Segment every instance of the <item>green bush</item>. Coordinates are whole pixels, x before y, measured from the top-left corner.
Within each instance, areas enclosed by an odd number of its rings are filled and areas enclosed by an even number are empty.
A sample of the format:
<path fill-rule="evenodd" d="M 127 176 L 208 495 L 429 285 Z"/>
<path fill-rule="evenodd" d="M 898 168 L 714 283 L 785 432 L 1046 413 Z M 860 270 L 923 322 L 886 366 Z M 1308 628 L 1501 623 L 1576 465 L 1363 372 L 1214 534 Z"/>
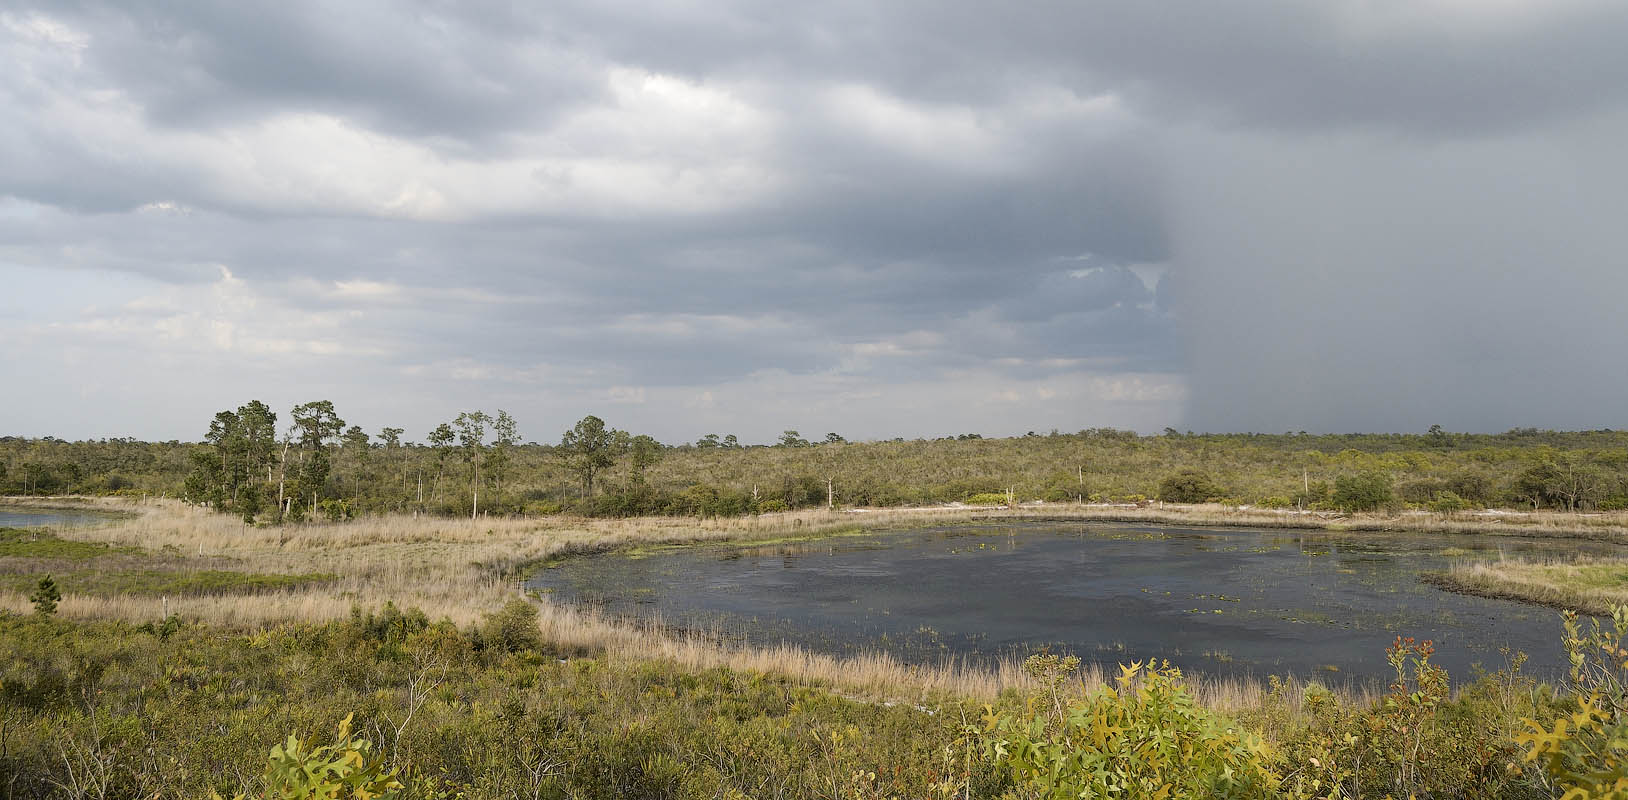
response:
<path fill-rule="evenodd" d="M 1335 480 L 1332 497 L 1332 501 L 1336 507 L 1346 511 L 1374 511 L 1390 505 L 1393 501 L 1392 482 L 1390 473 L 1374 470 L 1352 475 L 1340 476 Z"/>
<path fill-rule="evenodd" d="M 394 770 L 386 771 L 382 756 L 374 753 L 372 743 L 364 739 L 351 737 L 352 714 L 340 723 L 335 743 L 312 748 L 304 741 L 291 734 L 284 743 L 273 748 L 263 778 L 267 796 L 287 800 L 396 800 L 403 797 L 403 787 Z M 246 800 L 246 795 L 239 794 L 234 800 Z"/>
<path fill-rule="evenodd" d="M 319 508 L 327 520 L 331 522 L 338 522 L 350 519 L 354 516 L 350 505 L 346 500 L 324 500 L 319 503 Z"/>
<path fill-rule="evenodd" d="M 1200 503 L 1224 496 L 1228 493 L 1206 473 L 1199 470 L 1187 469 L 1164 477 L 1159 483 L 1159 499 L 1169 502 L 1184 503 Z"/>
<path fill-rule="evenodd" d="M 1078 666 L 1078 660 L 1036 655 L 1025 662 L 1031 673 L 1047 681 L 1047 690 L 1031 698 L 1023 712 L 1004 715 L 985 712 L 983 754 L 1010 774 L 1015 796 L 1052 799 L 1112 797 L 1130 800 L 1176 798 L 1274 798 L 1280 779 L 1271 765 L 1271 753 L 1265 744 L 1222 717 L 1200 709 L 1181 681 L 1181 672 L 1167 664 L 1145 668 L 1140 662 L 1123 667 L 1114 687 L 1097 689 L 1081 699 L 1064 701 L 1059 690 L 1061 679 Z"/>
<path fill-rule="evenodd" d="M 1427 506 L 1430 510 L 1437 513 L 1452 514 L 1467 510 L 1473 507 L 1471 503 L 1454 492 L 1445 490 L 1437 493 L 1429 502 Z"/>
<path fill-rule="evenodd" d="M 752 509 L 751 495 L 728 489 L 722 489 L 706 484 L 697 483 L 671 498 L 664 510 L 668 515 L 707 517 L 744 515 Z"/>
<path fill-rule="evenodd" d="M 767 499 L 759 502 L 757 508 L 758 513 L 775 513 L 787 511 L 788 509 L 786 502 L 780 499 Z"/>
<path fill-rule="evenodd" d="M 970 495 L 966 498 L 964 502 L 969 505 L 994 506 L 1006 505 L 1009 499 L 1007 494 L 1003 493 L 984 492 Z"/>
<path fill-rule="evenodd" d="M 543 516 L 560 514 L 565 510 L 563 504 L 556 501 L 546 500 L 539 500 L 526 503 L 523 507 L 523 513 L 536 516 Z"/>
<path fill-rule="evenodd" d="M 1514 737 L 1526 750 L 1526 761 L 1538 763 L 1567 800 L 1620 800 L 1628 796 L 1628 648 L 1623 647 L 1628 635 L 1628 605 L 1613 608 L 1612 627 L 1606 628 L 1594 619 L 1586 633 L 1578 623 L 1576 612 L 1567 611 L 1563 616 L 1564 631 L 1563 641 L 1570 665 L 1569 676 L 1573 689 L 1576 710 L 1547 725 L 1529 718 L 1523 721 L 1527 730 Z"/>
<path fill-rule="evenodd" d="M 541 634 L 538 624 L 539 611 L 532 603 L 519 599 L 515 599 L 506 604 L 500 611 L 487 615 L 480 632 L 480 639 L 482 646 L 510 653 L 540 649 L 542 645 Z"/>

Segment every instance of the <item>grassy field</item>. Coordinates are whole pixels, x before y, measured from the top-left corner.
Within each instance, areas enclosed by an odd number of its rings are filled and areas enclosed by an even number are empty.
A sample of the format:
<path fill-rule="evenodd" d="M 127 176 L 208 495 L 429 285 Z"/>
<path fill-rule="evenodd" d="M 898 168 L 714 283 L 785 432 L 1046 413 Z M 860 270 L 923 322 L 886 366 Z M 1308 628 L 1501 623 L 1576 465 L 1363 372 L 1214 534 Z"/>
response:
<path fill-rule="evenodd" d="M 669 517 L 617 520 L 558 517 L 475 520 L 388 515 L 344 523 L 258 527 L 171 501 L 100 500 L 87 505 L 132 514 L 102 526 L 0 533 L 0 778 L 8 797 L 184 797 L 266 791 L 280 780 L 264 765 L 266 748 L 291 732 L 321 740 L 349 713 L 376 762 L 398 770 L 401 797 L 907 797 L 1038 796 L 1038 771 L 996 752 L 1026 736 L 1059 737 L 1032 753 L 1069 753 L 1088 737 L 1100 756 L 1154 781 L 1126 797 L 1157 797 L 1158 781 L 1205 793 L 1221 775 L 1241 776 L 1230 797 L 1308 797 L 1411 793 L 1419 797 L 1553 797 L 1557 779 L 1520 756 L 1523 718 L 1547 724 L 1571 702 L 1566 690 L 1539 686 L 1514 670 L 1451 688 L 1430 669 L 1428 652 L 1398 648 L 1398 683 L 1387 696 L 1352 696 L 1304 682 L 1218 680 L 1145 670 L 1130 678 L 1021 663 L 906 665 L 884 655 L 837 658 L 791 648 L 746 648 L 520 597 L 520 576 L 550 558 L 696 542 L 788 540 L 874 529 L 1022 519 L 1117 520 L 1144 523 L 1500 533 L 1616 539 L 1624 534 L 1619 518 L 1542 514 L 1479 519 L 1441 515 L 1310 515 L 1208 506 L 1120 507 L 1054 504 L 1006 509 L 943 508 L 852 513 L 813 511 L 701 520 Z M 31 615 L 28 586 L 46 571 L 58 577 L 64 595 L 55 618 Z M 1072 720 L 1103 720 L 1095 730 L 1075 730 Z"/>

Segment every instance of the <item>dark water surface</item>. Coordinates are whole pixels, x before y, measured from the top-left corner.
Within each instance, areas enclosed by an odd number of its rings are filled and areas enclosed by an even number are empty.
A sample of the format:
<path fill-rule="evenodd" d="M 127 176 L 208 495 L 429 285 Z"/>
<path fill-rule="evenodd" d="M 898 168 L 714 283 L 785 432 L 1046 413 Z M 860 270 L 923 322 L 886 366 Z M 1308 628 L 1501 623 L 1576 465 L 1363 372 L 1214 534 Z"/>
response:
<path fill-rule="evenodd" d="M 0 528 L 49 527 L 72 527 L 100 524 L 107 522 L 118 517 L 113 515 L 89 511 L 57 509 L 41 509 L 21 507 L 0 507 Z"/>
<path fill-rule="evenodd" d="M 1054 523 L 1025 523 L 877 533 L 789 544 L 674 548 L 636 556 L 610 555 L 572 559 L 538 574 L 529 584 L 563 602 L 597 606 L 613 616 L 658 617 L 669 626 L 712 630 L 732 639 L 762 644 L 788 642 L 835 654 L 882 649 L 908 660 L 935 660 L 951 654 L 976 658 L 1027 653 L 1044 644 L 1106 665 L 1158 655 L 1197 673 L 1259 676 L 1290 673 L 1336 683 L 1382 681 L 1389 673 L 1383 650 L 1398 635 L 1435 640 L 1437 659 L 1456 679 L 1470 677 L 1472 662 L 1494 670 L 1505 665 L 1500 645 L 1529 653 L 1528 672 L 1556 676 L 1562 668 L 1558 611 L 1509 602 L 1454 595 L 1420 582 L 1420 572 L 1445 568 L 1455 560 L 1511 556 L 1563 558 L 1620 551 L 1608 544 L 1499 537 L 1310 532 Z"/>

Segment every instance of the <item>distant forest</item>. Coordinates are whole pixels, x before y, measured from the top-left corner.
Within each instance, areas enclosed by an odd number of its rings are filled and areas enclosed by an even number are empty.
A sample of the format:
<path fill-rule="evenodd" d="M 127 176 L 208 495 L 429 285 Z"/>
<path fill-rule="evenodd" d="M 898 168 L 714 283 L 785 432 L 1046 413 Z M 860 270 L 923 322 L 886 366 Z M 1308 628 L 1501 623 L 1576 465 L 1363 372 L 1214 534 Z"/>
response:
<path fill-rule="evenodd" d="M 1170 430 L 1151 436 L 1104 428 L 993 439 L 970 434 L 928 439 L 851 442 L 835 432 L 809 437 L 788 429 L 774 445 L 742 445 L 733 434 L 711 434 L 678 446 L 619 430 L 590 415 L 544 444 L 523 440 L 517 421 L 505 412 L 464 412 L 412 442 L 393 426 L 371 433 L 346 424 L 327 400 L 297 405 L 285 419 L 257 400 L 207 420 L 202 443 L 0 438 L 0 495 L 83 494 L 168 495 L 266 523 L 396 512 L 445 515 L 577 513 L 598 516 L 674 515 L 729 516 L 823 506 L 896 506 L 970 501 L 1135 502 L 1154 500 L 1318 509 L 1455 511 L 1484 507 L 1590 511 L 1628 508 L 1628 431 L 1563 432 L 1520 428 L 1499 434 L 1456 434 L 1435 426 L 1424 434 L 1191 434 Z"/>

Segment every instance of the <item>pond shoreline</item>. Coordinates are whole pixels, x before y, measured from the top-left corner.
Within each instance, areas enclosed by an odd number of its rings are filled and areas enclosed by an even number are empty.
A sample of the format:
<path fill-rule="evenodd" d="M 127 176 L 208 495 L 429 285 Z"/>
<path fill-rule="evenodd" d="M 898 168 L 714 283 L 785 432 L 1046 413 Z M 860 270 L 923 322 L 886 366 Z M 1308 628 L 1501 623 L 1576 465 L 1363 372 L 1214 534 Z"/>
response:
<path fill-rule="evenodd" d="M 1488 536 L 1545 540 L 1571 540 L 1628 545 L 1628 525 L 1562 525 L 1574 516 L 1551 513 L 1502 512 L 1520 516 L 1507 524 L 1497 518 L 1486 521 L 1436 514 L 1414 516 L 1348 515 L 1325 512 L 1281 512 L 1202 505 L 1167 504 L 1143 507 L 1116 505 L 1047 504 L 1043 506 L 996 507 L 950 506 L 842 509 L 822 516 L 831 521 L 848 516 L 853 524 L 770 538 L 698 536 L 691 541 L 667 541 L 655 545 L 621 542 L 599 547 L 590 544 L 554 555 L 543 561 L 520 565 L 510 577 L 528 579 L 569 559 L 711 545 L 746 546 L 813 541 L 829 538 L 956 525 L 1000 524 L 1009 522 L 1044 523 L 1139 524 L 1198 529 L 1278 530 L 1333 534 L 1352 533 Z M 781 515 L 766 514 L 756 517 L 767 521 Z"/>
<path fill-rule="evenodd" d="M 1378 655 L 1396 634 L 1444 643 L 1455 674 L 1468 674 L 1469 664 L 1498 658 L 1484 643 L 1495 635 L 1553 669 L 1550 614 L 1533 604 L 1494 606 L 1478 600 L 1507 601 L 1520 599 L 1441 591 L 1421 573 L 1446 568 L 1461 555 L 1554 554 L 1573 549 L 1550 537 L 1469 540 L 1448 535 L 1253 527 L 1186 527 L 1145 520 L 1126 522 L 1001 515 L 966 523 L 947 519 L 854 532 L 852 545 L 827 536 L 618 548 L 633 558 L 565 558 L 534 574 L 523 587 L 549 605 L 638 626 L 657 619 L 669 633 L 708 630 L 750 647 L 789 645 L 837 655 L 878 647 L 909 663 L 937 650 L 980 659 L 1051 645 L 1106 662 L 1168 654 L 1184 669 L 1234 677 L 1284 672 L 1305 676 L 1352 674 L 1363 681 L 1384 677 Z M 1599 552 L 1613 545 L 1597 543 L 1583 549 Z"/>
<path fill-rule="evenodd" d="M 1456 579 L 1450 572 L 1434 571 L 1420 574 L 1420 581 L 1442 591 L 1467 596 L 1515 602 L 1530 606 L 1549 608 L 1562 611 L 1573 611 L 1592 616 L 1609 617 L 1609 612 L 1577 604 L 1543 598 L 1511 589 L 1503 589 L 1480 585 Z"/>
<path fill-rule="evenodd" d="M 125 498 L 108 498 L 85 496 L 64 495 L 60 496 L 12 496 L 0 497 L 0 511 L 11 509 L 22 511 L 56 511 L 106 516 L 110 522 L 139 518 L 142 512 L 136 509 L 110 507 L 116 502 L 127 506 L 138 501 Z"/>

